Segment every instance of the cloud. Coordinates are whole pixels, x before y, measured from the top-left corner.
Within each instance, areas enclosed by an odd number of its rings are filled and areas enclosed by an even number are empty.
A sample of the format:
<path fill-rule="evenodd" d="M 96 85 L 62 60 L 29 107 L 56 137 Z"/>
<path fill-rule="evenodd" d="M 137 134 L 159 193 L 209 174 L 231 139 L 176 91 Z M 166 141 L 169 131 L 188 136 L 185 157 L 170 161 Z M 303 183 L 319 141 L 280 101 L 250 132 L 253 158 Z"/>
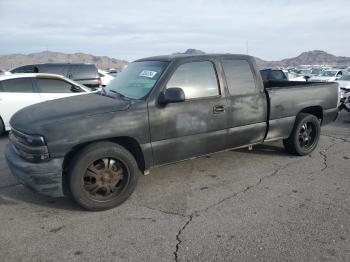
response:
<path fill-rule="evenodd" d="M 47 48 L 54 51 L 73 52 L 85 52 L 97 55 L 105 55 L 132 60 L 140 57 L 177 52 L 189 48 L 201 49 L 207 52 L 242 53 L 246 52 L 246 41 L 249 41 L 249 49 L 251 54 L 271 60 L 294 56 L 303 51 L 317 49 L 321 49 L 340 55 L 350 55 L 350 49 L 346 47 L 350 39 L 347 30 L 350 20 L 348 13 L 350 2 L 345 0 L 325 1 L 321 0 L 303 1 L 272 0 L 230 1 L 226 0 L 212 1 L 195 0 L 191 1 L 178 0 L 170 1 L 149 1 L 131 0 L 127 2 L 113 1 L 86 1 L 81 0 L 39 1 L 2 0 L 0 4 L 0 53 L 27 53 L 41 51 Z"/>

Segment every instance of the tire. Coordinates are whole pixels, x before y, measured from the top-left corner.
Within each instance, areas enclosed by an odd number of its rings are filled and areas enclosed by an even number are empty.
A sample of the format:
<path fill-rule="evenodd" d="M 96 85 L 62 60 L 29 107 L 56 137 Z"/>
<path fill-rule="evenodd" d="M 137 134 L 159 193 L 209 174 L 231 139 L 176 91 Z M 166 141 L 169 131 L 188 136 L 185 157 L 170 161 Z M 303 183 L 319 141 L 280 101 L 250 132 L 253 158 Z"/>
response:
<path fill-rule="evenodd" d="M 5 132 L 5 127 L 2 119 L 0 116 L 0 135 L 3 135 Z"/>
<path fill-rule="evenodd" d="M 128 199 L 134 190 L 136 186 L 139 174 L 139 169 L 136 160 L 130 152 L 120 145 L 110 142 L 97 142 L 87 146 L 77 153 L 71 163 L 68 174 L 69 189 L 73 198 L 79 205 L 88 210 L 94 211 L 105 210 L 118 206 Z"/>
<path fill-rule="evenodd" d="M 315 116 L 310 114 L 302 113 L 297 116 L 291 135 L 288 138 L 283 140 L 284 148 L 289 152 L 296 155 L 301 156 L 310 154 L 317 146 L 319 140 L 320 134 L 321 129 L 319 119 Z"/>

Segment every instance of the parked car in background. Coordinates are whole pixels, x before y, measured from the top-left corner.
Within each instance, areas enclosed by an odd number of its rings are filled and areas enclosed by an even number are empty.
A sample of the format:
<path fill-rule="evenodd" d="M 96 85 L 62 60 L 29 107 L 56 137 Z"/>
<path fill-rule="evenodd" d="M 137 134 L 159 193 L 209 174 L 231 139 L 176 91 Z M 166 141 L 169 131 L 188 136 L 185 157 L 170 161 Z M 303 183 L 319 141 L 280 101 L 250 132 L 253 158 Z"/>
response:
<path fill-rule="evenodd" d="M 320 75 L 323 71 L 325 69 L 321 68 L 311 68 L 295 69 L 296 68 L 289 70 L 288 75 L 288 79 L 294 81 L 301 81 L 306 82 L 304 81 L 309 81 L 310 78 L 313 77 Z"/>
<path fill-rule="evenodd" d="M 112 69 L 108 69 L 107 72 L 108 74 L 114 77 L 116 77 L 118 73 L 122 72 L 120 71 L 122 70 L 118 69 L 110 68 Z"/>
<path fill-rule="evenodd" d="M 345 109 L 346 111 L 350 112 L 350 75 L 345 75 L 338 80 L 336 81 L 339 85 L 340 93 L 340 103 L 339 110 Z"/>
<path fill-rule="evenodd" d="M 65 77 L 73 80 L 81 84 L 93 89 L 103 86 L 97 69 L 94 64 L 74 63 L 45 63 L 43 64 L 37 64 L 21 66 L 11 70 L 11 73 L 48 73 L 61 75 Z"/>
<path fill-rule="evenodd" d="M 49 100 L 82 94 L 89 93 L 89 89 L 83 86 L 78 83 L 59 75 L 49 74 L 31 73 L 26 74 L 22 74 L 0 75 L 0 134 L 11 129 L 9 122 L 12 115 L 21 109 L 27 106 Z"/>
<path fill-rule="evenodd" d="M 314 76 L 309 79 L 309 81 L 318 82 L 330 82 L 338 80 L 340 78 L 344 75 L 344 71 L 343 70 L 335 69 L 329 69 L 321 72 L 318 76 Z"/>
<path fill-rule="evenodd" d="M 343 76 L 336 81 L 339 85 L 340 88 L 343 88 L 350 89 L 350 75 L 345 75 Z"/>
<path fill-rule="evenodd" d="M 114 207 L 124 202 L 134 192 L 140 172 L 147 172 L 154 167 L 233 148 L 247 147 L 267 141 L 282 140 L 287 151 L 296 155 L 309 155 L 317 146 L 320 135 L 320 126 L 334 121 L 337 115 L 338 91 L 338 83 L 306 83 L 283 81 L 262 81 L 253 57 L 242 55 L 176 55 L 145 58 L 129 64 L 127 68 L 105 88 L 96 94 L 90 94 L 79 97 L 71 97 L 34 105 L 19 111 L 11 119 L 10 145 L 6 146 L 5 155 L 11 172 L 24 184 L 41 193 L 54 197 L 59 197 L 68 193 L 82 206 L 90 210 L 101 210 Z"/>
<path fill-rule="evenodd" d="M 104 70 L 98 69 L 99 76 L 101 80 L 102 86 L 103 87 L 107 86 L 110 82 L 110 81 L 114 79 L 114 76 L 113 76 L 109 74 L 108 73 L 108 72 Z"/>
<path fill-rule="evenodd" d="M 261 78 L 262 76 L 263 81 L 275 80 L 282 81 L 288 81 L 288 79 L 286 75 L 283 71 L 284 70 L 276 69 L 262 69 L 264 70 L 260 70 Z"/>

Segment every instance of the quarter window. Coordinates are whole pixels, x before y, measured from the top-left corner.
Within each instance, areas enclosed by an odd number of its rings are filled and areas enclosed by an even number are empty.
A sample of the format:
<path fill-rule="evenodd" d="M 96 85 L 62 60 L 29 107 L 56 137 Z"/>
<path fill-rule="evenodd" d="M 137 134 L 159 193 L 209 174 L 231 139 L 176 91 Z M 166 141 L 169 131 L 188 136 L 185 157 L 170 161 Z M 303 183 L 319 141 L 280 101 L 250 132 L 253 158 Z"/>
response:
<path fill-rule="evenodd" d="M 37 79 L 37 80 L 41 93 L 67 93 L 78 92 L 76 91 L 80 89 L 73 88 L 75 87 L 72 84 L 65 81 L 54 79 Z"/>
<path fill-rule="evenodd" d="M 1 82 L 2 90 L 2 92 L 24 93 L 31 93 L 35 92 L 33 90 L 32 82 L 31 78 L 20 78 L 16 79 L 12 79 L 6 80 Z"/>
<path fill-rule="evenodd" d="M 214 66 L 211 62 L 207 61 L 202 61 L 198 62 L 191 62 L 180 65 L 176 70 L 170 79 L 167 84 L 167 88 L 173 87 L 177 87 L 182 88 L 185 94 L 185 99 L 190 99 L 208 97 L 215 96 L 219 95 L 219 90 L 218 83 L 215 71 Z"/>
<path fill-rule="evenodd" d="M 247 60 L 242 60 L 224 59 L 223 62 L 223 67 L 229 91 L 231 95 L 239 95 L 250 94 L 255 93 L 255 79 L 249 64 Z"/>

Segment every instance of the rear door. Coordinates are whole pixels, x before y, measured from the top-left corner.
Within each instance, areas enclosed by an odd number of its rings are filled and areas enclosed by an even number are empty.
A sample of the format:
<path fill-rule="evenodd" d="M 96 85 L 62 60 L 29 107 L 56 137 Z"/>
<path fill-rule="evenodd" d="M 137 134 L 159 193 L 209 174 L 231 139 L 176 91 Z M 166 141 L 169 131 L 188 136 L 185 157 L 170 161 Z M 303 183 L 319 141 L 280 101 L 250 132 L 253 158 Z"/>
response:
<path fill-rule="evenodd" d="M 153 105 L 149 104 L 149 116 L 151 135 L 151 139 L 154 161 L 154 165 L 173 162 L 221 150 L 226 147 L 227 129 L 227 122 L 228 118 L 226 109 L 227 103 L 219 82 L 213 61 L 205 60 L 186 62 L 177 67 L 163 89 L 174 87 L 178 87 L 183 89 L 185 94 L 185 101 L 178 103 L 170 103 L 165 106 Z"/>
<path fill-rule="evenodd" d="M 65 97 L 83 94 L 86 92 L 82 90 L 74 86 L 73 84 L 66 81 L 60 79 L 42 78 L 38 78 L 34 81 L 36 81 L 39 92 L 42 99 L 44 101 Z"/>
<path fill-rule="evenodd" d="M 222 59 L 223 72 L 225 76 L 227 88 L 229 92 L 229 123 L 228 146 L 232 148 L 262 142 L 264 138 L 267 127 L 267 101 L 265 93 L 261 88 L 257 79 L 258 72 L 252 69 L 255 67 L 247 60 L 243 59 L 235 59 Z"/>
<path fill-rule="evenodd" d="M 41 102 L 41 98 L 34 87 L 32 78 L 23 78 L 11 79 L 5 80 L 0 82 L 0 106 L 1 110 L 0 112 L 0 116 L 3 120 L 6 128 L 9 129 L 9 123 L 10 119 L 14 113 L 23 108 L 30 105 Z"/>

